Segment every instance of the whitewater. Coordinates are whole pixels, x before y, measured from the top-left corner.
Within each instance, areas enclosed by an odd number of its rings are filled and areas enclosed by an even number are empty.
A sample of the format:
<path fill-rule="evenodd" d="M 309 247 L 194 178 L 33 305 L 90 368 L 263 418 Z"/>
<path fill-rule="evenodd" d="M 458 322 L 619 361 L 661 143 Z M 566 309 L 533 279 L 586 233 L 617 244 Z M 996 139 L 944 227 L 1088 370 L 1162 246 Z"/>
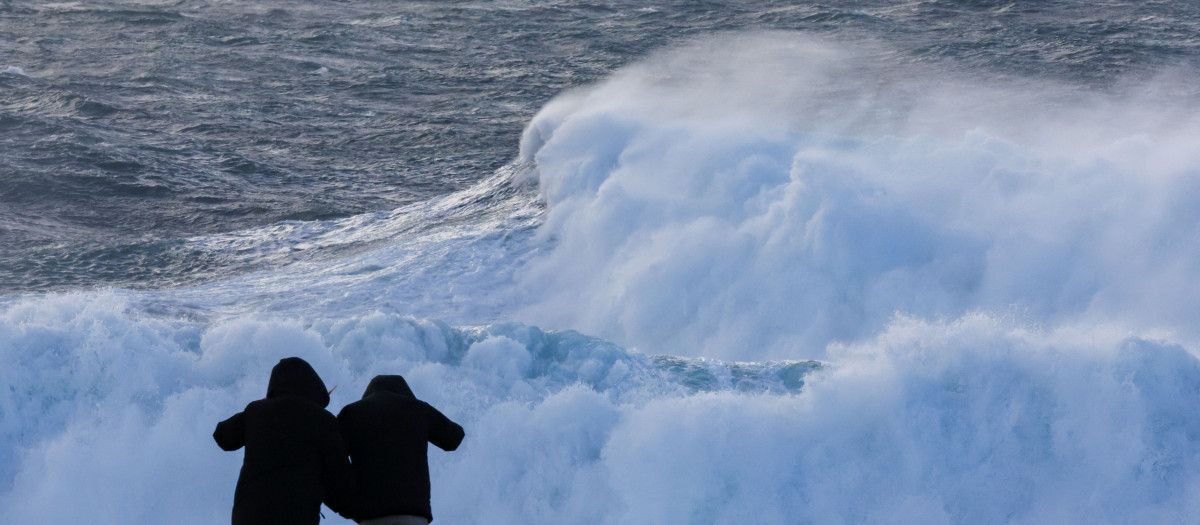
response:
<path fill-rule="evenodd" d="M 1200 325 L 1200 120 L 1194 114 L 1197 74 L 1186 68 L 1125 80 L 1105 89 L 1022 75 L 989 75 L 951 61 L 904 61 L 886 42 L 833 40 L 790 32 L 737 32 L 688 39 L 550 100 L 527 125 L 512 162 L 465 189 L 384 211 L 327 220 L 295 221 L 186 239 L 187 251 L 253 261 L 263 269 L 172 289 L 106 289 L 0 295 L 0 523 L 219 523 L 228 519 L 241 455 L 221 452 L 210 437 L 215 424 L 265 394 L 270 369 L 281 357 L 302 356 L 332 387 L 331 411 L 356 400 L 374 374 L 403 374 L 417 395 L 465 426 L 467 438 L 455 453 L 430 452 L 436 523 L 706 524 L 975 523 L 1190 523 L 1200 521 Z M 347 523 L 326 509 L 325 523 Z"/>

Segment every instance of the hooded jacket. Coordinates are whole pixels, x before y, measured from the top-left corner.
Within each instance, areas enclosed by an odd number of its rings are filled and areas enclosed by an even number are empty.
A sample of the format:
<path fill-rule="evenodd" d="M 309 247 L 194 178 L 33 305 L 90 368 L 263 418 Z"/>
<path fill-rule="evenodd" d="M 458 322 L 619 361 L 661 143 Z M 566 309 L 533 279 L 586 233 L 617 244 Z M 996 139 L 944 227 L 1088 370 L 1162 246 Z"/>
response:
<path fill-rule="evenodd" d="M 446 451 L 454 451 L 464 439 L 463 428 L 426 403 L 417 399 L 400 375 L 380 375 L 371 380 L 362 399 L 344 407 L 338 416 L 357 477 L 359 489 L 357 513 L 362 520 L 395 515 L 417 515 L 432 521 L 427 445 L 431 443 Z"/>
<path fill-rule="evenodd" d="M 252 402 L 241 412 L 218 424 L 213 436 L 222 450 L 233 451 L 245 446 L 244 459 L 235 491 L 232 519 L 233 525 L 315 525 L 319 523 L 321 502 L 340 513 L 348 512 L 355 489 L 355 482 L 337 421 L 325 408 L 329 402 L 329 396 L 321 379 L 309 364 L 300 358 L 282 359 L 272 370 L 266 398 Z"/>

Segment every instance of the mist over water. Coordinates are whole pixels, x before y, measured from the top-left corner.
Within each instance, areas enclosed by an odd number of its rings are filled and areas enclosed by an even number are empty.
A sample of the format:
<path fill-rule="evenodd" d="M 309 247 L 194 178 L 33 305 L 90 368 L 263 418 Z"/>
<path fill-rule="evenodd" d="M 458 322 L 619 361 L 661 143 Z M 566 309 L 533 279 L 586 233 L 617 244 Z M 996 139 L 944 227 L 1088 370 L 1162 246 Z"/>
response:
<path fill-rule="evenodd" d="M 690 38 L 549 100 L 527 124 L 514 162 L 458 189 L 388 210 L 320 220 L 293 220 L 185 237 L 181 245 L 238 271 L 189 286 L 0 295 L 0 523 L 218 523 L 228 519 L 241 455 L 220 452 L 210 437 L 215 424 L 265 394 L 270 368 L 283 356 L 301 356 L 332 386 L 332 411 L 356 399 L 375 374 L 404 374 L 415 393 L 466 427 L 467 438 L 456 453 L 430 452 L 436 523 L 1015 523 L 1173 523 L 1200 519 L 1200 362 L 1196 359 L 1200 222 L 1195 73 L 1186 63 L 1097 85 L 1085 75 L 1041 76 L 1016 68 L 981 68 L 982 54 L 911 53 L 911 46 L 874 38 L 829 38 L 789 31 L 735 31 Z M 837 15 L 861 25 L 908 16 L 877 6 Z M 349 523 L 326 511 L 327 523 Z"/>

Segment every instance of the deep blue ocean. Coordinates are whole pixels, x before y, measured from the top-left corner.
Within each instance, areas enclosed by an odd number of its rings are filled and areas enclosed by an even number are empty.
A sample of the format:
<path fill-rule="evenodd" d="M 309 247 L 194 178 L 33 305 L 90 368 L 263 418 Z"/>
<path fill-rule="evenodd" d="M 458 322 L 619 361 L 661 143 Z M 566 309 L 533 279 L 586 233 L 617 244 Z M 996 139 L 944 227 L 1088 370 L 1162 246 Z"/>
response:
<path fill-rule="evenodd" d="M 353 401 L 375 374 L 404 374 L 415 392 L 468 429 L 458 452 L 431 451 L 434 514 L 440 524 L 1200 523 L 1200 87 L 1200 4 L 1193 2 L 971 1 L 673 2 L 285 0 L 252 2 L 175 0 L 46 2 L 0 0 L 0 523 L 217 523 L 227 521 L 242 453 L 223 453 L 209 437 L 215 424 L 265 394 L 269 370 L 282 356 L 302 356 L 336 389 L 331 411 Z"/>

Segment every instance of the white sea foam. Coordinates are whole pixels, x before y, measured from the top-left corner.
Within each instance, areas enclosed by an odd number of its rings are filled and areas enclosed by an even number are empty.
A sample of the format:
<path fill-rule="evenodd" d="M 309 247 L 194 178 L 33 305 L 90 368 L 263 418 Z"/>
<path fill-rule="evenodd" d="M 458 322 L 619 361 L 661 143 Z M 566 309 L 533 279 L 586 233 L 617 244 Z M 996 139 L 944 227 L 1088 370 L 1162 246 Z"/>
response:
<path fill-rule="evenodd" d="M 629 69 L 600 85 L 563 96 L 546 107 L 529 126 L 522 147 L 523 159 L 534 161 L 549 214 L 540 234 L 556 248 L 519 275 L 534 298 L 521 312 L 521 318 L 540 325 L 573 327 L 632 346 L 677 354 L 734 357 L 820 357 L 829 341 L 851 341 L 878 332 L 896 311 L 924 317 L 957 317 L 974 310 L 1016 310 L 1040 322 L 1120 322 L 1138 330 L 1165 329 L 1195 341 L 1200 310 L 1200 210 L 1190 196 L 1200 194 L 1200 125 L 1181 100 L 1136 101 L 1085 93 L 1067 86 L 971 83 L 943 65 L 898 65 L 879 50 L 843 48 L 784 34 L 710 41 Z"/>
<path fill-rule="evenodd" d="M 315 253 L 291 265 L 189 289 L 146 292 L 115 291 L 0 297 L 0 523 L 219 523 L 228 519 L 241 454 L 220 452 L 210 437 L 215 424 L 264 394 L 270 369 L 282 356 L 303 356 L 335 390 L 331 410 L 355 400 L 376 373 L 403 373 L 416 393 L 467 427 L 467 439 L 456 453 L 430 452 L 437 523 L 975 523 L 1187 523 L 1200 521 L 1200 362 L 1196 358 L 1198 233 L 1196 126 L 1189 113 L 1169 114 L 1170 107 L 1100 95 L 1071 103 L 1069 86 L 978 87 L 938 65 L 897 72 L 883 52 L 775 35 L 735 36 L 667 53 L 553 102 L 531 123 L 522 146 L 523 162 L 461 193 L 382 214 L 193 239 L 196 248 L 249 254 L 269 266 L 285 250 Z M 536 178 L 544 209 L 522 175 Z"/>
<path fill-rule="evenodd" d="M 0 314 L 0 351 L 5 389 L 0 390 L 0 425 L 6 457 L 0 458 L 0 518 L 1 522 L 212 523 L 227 519 L 241 455 L 221 452 L 209 437 L 215 423 L 264 393 L 270 368 L 278 358 L 296 354 L 310 361 L 334 391 L 332 410 L 352 401 L 375 373 L 403 373 L 417 393 L 466 426 L 469 435 L 458 452 L 431 452 L 435 514 L 443 523 L 706 523 L 741 518 L 757 523 L 1100 523 L 1190 522 L 1200 515 L 1200 426 L 1191 411 L 1200 401 L 1200 363 L 1183 348 L 1089 325 L 1038 331 L 982 313 L 945 323 L 898 317 L 876 338 L 831 350 L 830 365 L 807 374 L 805 387 L 793 395 L 729 389 L 694 391 L 644 357 L 590 337 L 506 324 L 466 330 L 384 313 L 310 322 L 244 319 L 204 325 L 142 317 L 116 294 L 29 298 Z"/>

